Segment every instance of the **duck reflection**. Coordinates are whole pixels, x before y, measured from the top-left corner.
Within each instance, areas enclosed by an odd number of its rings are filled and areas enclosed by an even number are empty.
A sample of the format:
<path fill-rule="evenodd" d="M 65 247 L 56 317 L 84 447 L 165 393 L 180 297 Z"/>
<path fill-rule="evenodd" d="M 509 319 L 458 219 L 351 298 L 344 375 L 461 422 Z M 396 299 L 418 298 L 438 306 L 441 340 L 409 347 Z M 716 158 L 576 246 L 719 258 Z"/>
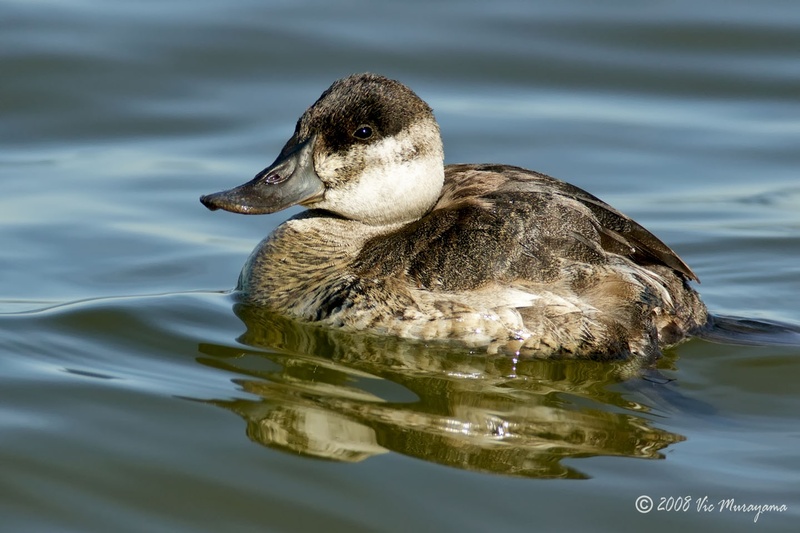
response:
<path fill-rule="evenodd" d="M 389 338 L 352 334 L 300 324 L 258 308 L 237 303 L 234 310 L 248 329 L 238 340 L 254 350 L 201 344 L 202 363 L 243 374 L 239 386 L 260 399 L 214 400 L 214 404 L 233 411 L 247 420 L 247 437 L 266 446 L 317 458 L 353 462 L 391 451 L 449 466 L 515 476 L 580 478 L 587 477 L 575 468 L 562 464 L 563 459 L 602 455 L 663 459 L 660 450 L 685 438 L 653 426 L 645 415 L 649 407 L 624 398 L 617 385 L 640 371 L 626 363 L 579 361 L 526 360 L 478 354 L 441 345 L 428 345 Z"/>

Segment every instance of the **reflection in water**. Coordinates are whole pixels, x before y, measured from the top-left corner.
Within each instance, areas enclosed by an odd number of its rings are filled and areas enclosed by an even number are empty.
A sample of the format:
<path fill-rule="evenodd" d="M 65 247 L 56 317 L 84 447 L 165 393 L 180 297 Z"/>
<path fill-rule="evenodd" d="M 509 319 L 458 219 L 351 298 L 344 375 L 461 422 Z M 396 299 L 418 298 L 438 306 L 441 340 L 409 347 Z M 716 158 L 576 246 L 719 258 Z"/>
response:
<path fill-rule="evenodd" d="M 206 344 L 200 346 L 203 364 L 224 368 L 248 376 L 239 382 L 243 389 L 261 399 L 216 400 L 212 402 L 244 417 L 249 438 L 264 445 L 314 457 L 351 462 L 390 451 L 464 469 L 521 476 L 582 478 L 586 475 L 560 463 L 566 458 L 608 455 L 661 459 L 660 450 L 684 437 L 654 427 L 642 414 L 650 408 L 626 399 L 610 386 L 637 373 L 627 363 L 522 360 L 506 357 L 479 355 L 442 346 L 420 344 L 396 339 L 350 334 L 297 323 L 253 307 L 237 304 L 235 310 L 248 329 L 238 340 L 259 350 L 240 349 Z"/>

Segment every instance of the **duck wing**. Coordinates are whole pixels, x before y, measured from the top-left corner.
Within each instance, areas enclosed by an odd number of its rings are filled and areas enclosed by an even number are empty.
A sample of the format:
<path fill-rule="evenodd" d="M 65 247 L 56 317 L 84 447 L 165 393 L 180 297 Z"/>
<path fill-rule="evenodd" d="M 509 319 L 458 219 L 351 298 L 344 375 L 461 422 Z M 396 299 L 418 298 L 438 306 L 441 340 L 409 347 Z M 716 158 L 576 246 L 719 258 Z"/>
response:
<path fill-rule="evenodd" d="M 577 200 L 589 208 L 597 219 L 604 249 L 625 256 L 642 265 L 660 264 L 671 268 L 692 280 L 699 282 L 699 279 L 687 264 L 670 248 L 648 230 L 635 221 L 593 195 L 578 187 L 546 175 L 511 166 L 510 171 L 532 174 L 534 180 L 540 180 L 553 186 L 566 196 Z"/>
<path fill-rule="evenodd" d="M 448 165 L 445 170 L 445 184 L 439 201 L 432 211 L 420 219 L 391 232 L 370 239 L 363 247 L 354 264 L 355 270 L 365 277 L 391 276 L 410 277 L 418 286 L 433 290 L 452 291 L 476 289 L 493 281 L 509 282 L 520 279 L 543 283 L 558 282 L 565 261 L 604 265 L 609 252 L 627 257 L 638 264 L 667 266 L 689 279 L 697 279 L 693 272 L 671 249 L 636 222 L 582 189 L 542 174 L 517 167 L 498 165 Z"/>

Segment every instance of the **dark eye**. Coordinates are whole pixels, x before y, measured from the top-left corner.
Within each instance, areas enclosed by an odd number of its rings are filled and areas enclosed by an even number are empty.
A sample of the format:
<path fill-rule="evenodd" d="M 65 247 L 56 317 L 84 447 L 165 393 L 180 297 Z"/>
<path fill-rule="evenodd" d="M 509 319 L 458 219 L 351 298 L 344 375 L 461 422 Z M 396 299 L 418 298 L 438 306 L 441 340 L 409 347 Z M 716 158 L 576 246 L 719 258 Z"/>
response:
<path fill-rule="evenodd" d="M 353 132 L 353 136 L 359 139 L 365 140 L 370 138 L 373 134 L 373 131 L 371 127 L 367 125 L 361 125 Z"/>

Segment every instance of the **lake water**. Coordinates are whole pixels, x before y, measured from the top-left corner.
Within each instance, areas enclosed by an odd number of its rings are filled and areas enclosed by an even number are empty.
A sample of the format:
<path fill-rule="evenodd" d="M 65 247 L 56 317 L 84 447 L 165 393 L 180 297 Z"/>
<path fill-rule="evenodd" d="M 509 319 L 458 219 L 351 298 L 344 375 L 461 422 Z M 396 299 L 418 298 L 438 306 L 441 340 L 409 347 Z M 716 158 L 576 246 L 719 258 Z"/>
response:
<path fill-rule="evenodd" d="M 699 288 L 713 313 L 800 324 L 800 4 L 789 2 L 538 2 L 194 1 L 6 0 L 0 3 L 0 460 L 0 531 L 459 531 L 610 530 L 797 531 L 800 515 L 800 347 L 788 345 L 739 346 L 693 340 L 667 352 L 654 373 L 626 379 L 624 365 L 511 360 L 320 332 L 236 304 L 230 291 L 251 248 L 293 211 L 258 218 L 208 212 L 198 196 L 245 182 L 273 160 L 303 110 L 336 78 L 368 69 L 404 81 L 433 106 L 442 128 L 447 162 L 500 162 L 534 168 L 588 189 L 651 229 L 682 256 L 703 281 Z M 672 508 L 680 496 L 681 509 L 639 513 L 634 505 L 640 495 Z M 786 506 L 780 511 L 735 511 L 719 500 L 736 504 Z"/>

